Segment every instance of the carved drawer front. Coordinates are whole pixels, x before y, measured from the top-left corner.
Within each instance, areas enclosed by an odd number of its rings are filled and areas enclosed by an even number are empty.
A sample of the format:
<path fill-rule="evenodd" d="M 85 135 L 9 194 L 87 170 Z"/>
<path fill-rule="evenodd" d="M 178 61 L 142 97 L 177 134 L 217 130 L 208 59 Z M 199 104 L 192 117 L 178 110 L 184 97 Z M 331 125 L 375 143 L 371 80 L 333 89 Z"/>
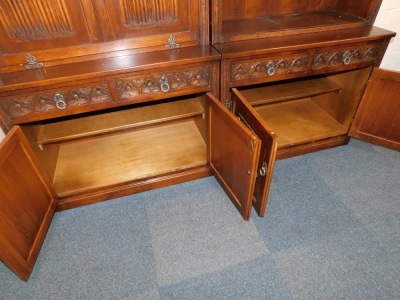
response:
<path fill-rule="evenodd" d="M 81 107 L 85 106 L 84 111 L 89 111 L 91 106 L 96 104 L 108 102 L 112 101 L 111 93 L 110 91 L 108 82 L 100 82 L 96 83 L 90 83 L 84 86 L 72 87 L 45 92 L 11 96 L 0 99 L 0 104 L 5 113 L 11 121 L 23 120 L 24 121 L 31 121 L 44 119 L 48 116 L 55 117 L 65 115 Z"/>
<path fill-rule="evenodd" d="M 295 54 L 291 54 L 276 56 L 268 56 L 255 59 L 251 59 L 231 62 L 230 71 L 231 73 L 230 78 L 231 82 L 249 79 L 260 78 L 272 79 L 274 76 L 299 73 L 305 73 L 307 69 L 308 55 L 307 53 L 301 53 Z"/>
<path fill-rule="evenodd" d="M 181 94 L 187 91 L 195 89 L 207 90 L 210 85 L 210 66 L 208 65 L 189 67 L 178 70 L 170 70 L 157 72 L 153 73 L 130 76 L 115 79 L 115 84 L 119 100 L 124 101 L 137 99 L 150 96 L 161 97 L 165 94 L 169 95 L 169 94 L 177 92 Z"/>
<path fill-rule="evenodd" d="M 318 50 L 314 55 L 312 67 L 313 70 L 318 70 L 338 66 L 344 66 L 356 64 L 360 63 L 373 62 L 378 56 L 381 49 L 381 44 L 372 44 L 368 45 L 359 45 L 349 46 L 345 48 L 342 47 L 338 49 L 322 49 Z"/>

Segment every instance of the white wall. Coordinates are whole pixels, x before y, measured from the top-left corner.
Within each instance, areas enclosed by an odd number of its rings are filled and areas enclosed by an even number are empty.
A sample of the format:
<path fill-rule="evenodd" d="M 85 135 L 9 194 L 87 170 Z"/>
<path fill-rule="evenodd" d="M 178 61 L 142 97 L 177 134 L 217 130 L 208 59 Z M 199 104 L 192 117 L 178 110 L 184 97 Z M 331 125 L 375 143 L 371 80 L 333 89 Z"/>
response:
<path fill-rule="evenodd" d="M 392 39 L 387 51 L 381 64 L 381 68 L 396 70 L 400 71 L 400 0 L 383 0 L 383 2 L 376 20 L 374 25 L 382 28 L 397 32 L 399 34 L 394 38 Z M 0 130 L 0 142 L 4 137 L 4 133 Z"/>
<path fill-rule="evenodd" d="M 382 4 L 374 25 L 382 28 L 397 32 L 397 36 L 392 39 L 386 52 L 383 60 L 380 67 L 384 68 L 389 69 L 400 71 L 400 0 L 383 0 Z"/>

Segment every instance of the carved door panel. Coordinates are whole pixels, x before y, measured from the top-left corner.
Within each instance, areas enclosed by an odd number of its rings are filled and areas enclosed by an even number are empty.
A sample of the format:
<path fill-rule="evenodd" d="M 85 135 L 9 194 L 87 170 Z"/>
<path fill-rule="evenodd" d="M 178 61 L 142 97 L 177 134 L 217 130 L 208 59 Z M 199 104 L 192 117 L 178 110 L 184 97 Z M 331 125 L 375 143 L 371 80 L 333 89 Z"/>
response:
<path fill-rule="evenodd" d="M 400 72 L 379 69 L 375 69 L 372 74 L 369 82 L 358 109 L 349 134 L 354 137 L 359 138 L 366 141 L 397 150 L 400 150 L 400 102 L 399 98 L 400 90 Z"/>
<path fill-rule="evenodd" d="M 88 31 L 81 0 L 0 0 L 0 47 L 3 55 L 21 53 L 27 53 L 36 51 L 78 45 L 90 42 L 90 36 Z"/>
<path fill-rule="evenodd" d="M 256 211 L 260 217 L 264 216 L 266 208 L 276 158 L 277 150 L 277 137 L 268 126 L 265 120 L 260 117 L 259 115 L 240 93 L 234 88 L 232 91 L 232 99 L 234 103 L 234 114 L 256 134 L 262 141 L 261 152 L 258 168 L 258 174 L 255 185 L 253 204 Z"/>
<path fill-rule="evenodd" d="M 56 207 L 55 195 L 50 186 L 50 184 L 44 175 L 34 154 L 20 127 L 14 127 L 0 145 L 0 260 L 2 261 L 23 280 L 28 280 L 49 226 Z"/>
<path fill-rule="evenodd" d="M 250 218 L 253 195 L 261 144 L 260 139 L 237 119 L 214 97 L 208 93 L 209 107 L 208 113 L 209 119 L 209 159 L 211 170 L 245 220 Z"/>
<path fill-rule="evenodd" d="M 111 27 L 111 34 L 110 38 L 117 40 L 124 39 L 137 39 L 141 47 L 145 46 L 166 45 L 171 34 L 176 38 L 178 43 L 194 41 L 199 40 L 199 27 L 200 13 L 199 0 L 154 0 L 150 1 L 134 0 L 96 0 L 102 2 L 102 6 L 107 10 L 109 20 Z"/>

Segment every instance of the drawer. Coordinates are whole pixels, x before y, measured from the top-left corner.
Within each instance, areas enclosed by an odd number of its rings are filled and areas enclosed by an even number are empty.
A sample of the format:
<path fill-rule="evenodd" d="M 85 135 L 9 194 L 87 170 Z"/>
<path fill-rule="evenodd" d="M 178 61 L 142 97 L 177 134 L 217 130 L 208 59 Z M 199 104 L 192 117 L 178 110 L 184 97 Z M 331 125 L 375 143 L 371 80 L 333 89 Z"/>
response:
<path fill-rule="evenodd" d="M 80 86 L 76 86 L 51 90 L 49 91 L 15 95 L 6 97 L 0 99 L 0 105 L 6 116 L 12 124 L 41 120 L 49 118 L 58 117 L 80 112 L 88 111 L 104 107 L 104 103 L 112 102 L 112 98 L 108 82 L 96 82 Z"/>
<path fill-rule="evenodd" d="M 260 81 L 270 81 L 283 79 L 286 75 L 292 75 L 290 78 L 304 75 L 307 70 L 307 65 L 309 58 L 308 53 L 302 52 L 304 53 L 291 53 L 275 55 L 264 56 L 255 59 L 253 58 L 244 60 L 234 61 L 230 64 L 230 80 L 232 85 L 236 86 L 247 80 L 260 79 Z"/>
<path fill-rule="evenodd" d="M 119 101 L 144 101 L 153 99 L 157 99 L 203 91 L 208 91 L 210 86 L 210 64 L 203 65 L 191 65 L 179 68 L 162 70 L 155 72 L 140 74 L 134 73 L 130 75 L 114 79 L 117 96 Z"/>
<path fill-rule="evenodd" d="M 321 70 L 325 71 L 333 68 L 337 68 L 349 66 L 355 67 L 363 63 L 371 63 L 375 61 L 378 57 L 381 49 L 381 43 L 377 43 L 373 44 L 363 44 L 351 45 L 343 46 L 335 48 L 325 48 L 317 49 L 314 55 L 313 59 L 312 70 Z"/>

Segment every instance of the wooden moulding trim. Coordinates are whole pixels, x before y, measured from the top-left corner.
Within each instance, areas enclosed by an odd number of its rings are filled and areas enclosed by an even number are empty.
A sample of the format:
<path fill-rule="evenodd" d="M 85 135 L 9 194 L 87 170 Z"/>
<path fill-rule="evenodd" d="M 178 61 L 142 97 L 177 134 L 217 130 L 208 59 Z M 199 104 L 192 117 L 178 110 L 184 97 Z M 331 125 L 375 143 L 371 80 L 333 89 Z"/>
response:
<path fill-rule="evenodd" d="M 123 184 L 106 188 L 89 193 L 85 192 L 84 194 L 70 197 L 64 199 L 60 199 L 56 210 L 60 211 L 100 202 L 132 194 L 152 190 L 176 184 L 194 180 L 210 176 L 212 175 L 209 166 L 205 166 L 197 168 L 183 171 L 178 173 L 166 174 L 165 175 L 147 179 Z"/>
<path fill-rule="evenodd" d="M 278 149 L 277 160 L 288 158 L 309 153 L 317 151 L 331 148 L 348 144 L 350 138 L 346 135 L 335 137 L 324 140 L 310 143 L 302 145 L 298 145 L 291 147 L 286 148 Z"/>
<path fill-rule="evenodd" d="M 400 151 L 400 143 L 395 141 L 386 139 L 382 137 L 377 136 L 367 133 L 361 131 L 357 131 L 357 132 L 351 135 L 354 137 L 370 143 L 389 148 L 395 150 Z"/>
<path fill-rule="evenodd" d="M 370 27 L 363 27 L 330 31 L 313 33 L 309 33 L 294 35 L 263 38 L 243 41 L 219 43 L 213 45 L 222 55 L 222 59 L 227 59 L 274 53 L 278 53 L 324 47 L 343 45 L 347 44 L 351 45 L 357 43 L 367 43 L 391 38 L 395 36 L 395 32 L 389 31 L 376 27 L 368 26 Z"/>

